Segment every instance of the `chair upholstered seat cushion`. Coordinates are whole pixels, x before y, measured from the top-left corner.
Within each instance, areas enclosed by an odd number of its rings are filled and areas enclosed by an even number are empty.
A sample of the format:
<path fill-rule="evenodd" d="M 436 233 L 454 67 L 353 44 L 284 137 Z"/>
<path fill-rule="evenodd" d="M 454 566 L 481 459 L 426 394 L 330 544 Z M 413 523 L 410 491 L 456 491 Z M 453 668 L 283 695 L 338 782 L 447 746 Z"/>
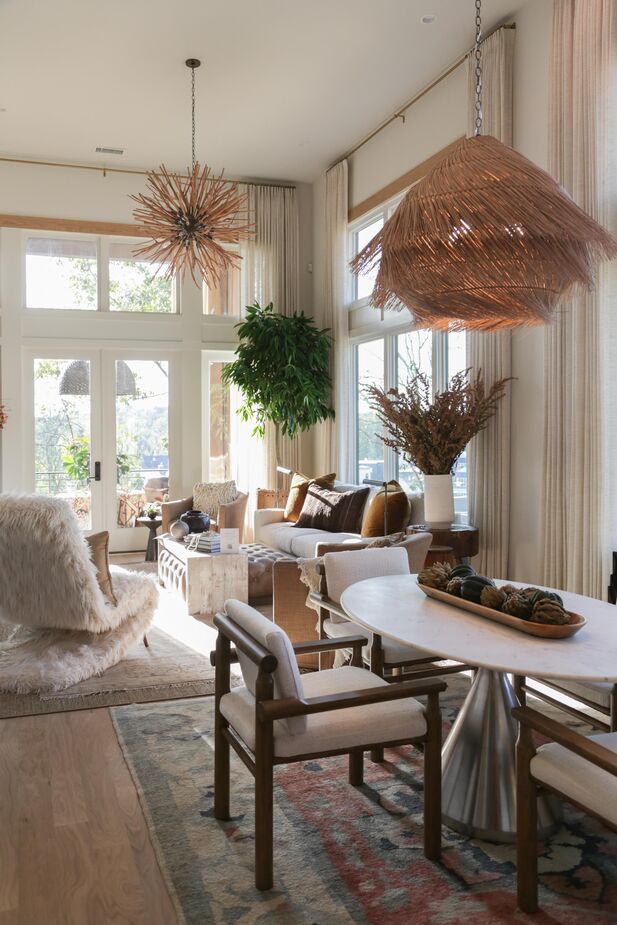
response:
<path fill-rule="evenodd" d="M 350 621 L 338 622 L 327 619 L 323 623 L 325 635 L 329 638 L 338 638 L 353 635 L 365 635 L 369 640 L 369 644 L 363 648 L 363 656 L 368 662 L 372 640 L 372 633 L 361 626 Z M 382 648 L 386 664 L 397 663 L 413 659 L 430 658 L 430 654 L 410 646 L 406 646 L 382 636 Z"/>
<path fill-rule="evenodd" d="M 608 709 L 610 704 L 610 695 L 614 686 L 614 682 L 590 681 L 575 681 L 567 679 L 561 680 L 555 680 L 555 684 L 560 688 L 571 693 L 575 697 L 581 697 L 592 702 L 597 705 Z"/>
<path fill-rule="evenodd" d="M 343 709 L 307 716 L 306 731 L 291 735 L 280 721 L 274 724 L 274 756 L 283 758 L 306 754 L 320 753 L 338 749 L 351 749 L 361 745 L 382 743 L 420 737 L 426 733 L 426 722 L 422 705 L 412 697 L 397 701 Z M 303 678 L 304 694 L 306 698 L 386 686 L 388 682 L 362 668 L 344 667 L 305 674 Z M 245 686 L 233 690 L 221 698 L 220 706 L 221 712 L 243 741 L 254 751 L 255 745 L 255 699 Z"/>
<path fill-rule="evenodd" d="M 557 743 L 549 743 L 540 747 L 531 762 L 530 768 L 533 779 L 557 790 L 581 806 L 596 814 L 617 827 L 617 778 Z M 617 753 L 617 732 L 594 735 L 589 738 L 613 752 Z"/>

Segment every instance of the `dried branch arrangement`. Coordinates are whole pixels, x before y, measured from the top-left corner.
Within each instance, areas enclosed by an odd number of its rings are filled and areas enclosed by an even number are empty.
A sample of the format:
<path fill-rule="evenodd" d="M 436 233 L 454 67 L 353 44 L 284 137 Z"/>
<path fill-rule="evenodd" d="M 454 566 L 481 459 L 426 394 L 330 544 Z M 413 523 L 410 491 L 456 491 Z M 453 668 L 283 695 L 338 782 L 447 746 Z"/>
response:
<path fill-rule="evenodd" d="M 496 381 L 487 391 L 481 371 L 470 381 L 468 369 L 453 376 L 447 389 L 435 395 L 431 401 L 431 382 L 424 374 L 418 373 L 410 379 L 405 390 L 392 389 L 386 391 L 374 385 L 367 386 L 365 394 L 371 407 L 377 414 L 385 430 L 385 436 L 378 435 L 385 445 L 394 449 L 424 474 L 451 474 L 458 459 L 471 439 L 484 429 L 504 395 L 507 378 Z"/>
<path fill-rule="evenodd" d="M 617 256 L 617 241 L 591 217 L 581 210 L 551 176 L 522 155 L 490 136 L 478 136 L 465 139 L 416 185 L 411 188 L 392 217 L 350 264 L 355 274 L 378 269 L 372 302 L 376 307 L 400 310 L 404 305 L 413 313 L 418 328 L 487 330 L 550 322 L 560 301 L 578 288 L 593 289 L 595 264 Z"/>
<path fill-rule="evenodd" d="M 187 265 L 194 283 L 200 285 L 200 274 L 209 286 L 214 286 L 228 269 L 239 264 L 240 256 L 225 249 L 223 245 L 237 243 L 251 234 L 253 226 L 249 219 L 246 195 L 239 192 L 237 186 L 224 180 L 224 174 L 214 177 L 207 165 L 202 171 L 197 161 L 186 177 L 170 172 L 162 164 L 159 170 L 148 175 L 147 184 L 150 193 L 130 196 L 140 205 L 133 212 L 134 217 L 151 241 L 135 249 L 135 254 L 165 265 L 168 278 L 185 270 Z"/>

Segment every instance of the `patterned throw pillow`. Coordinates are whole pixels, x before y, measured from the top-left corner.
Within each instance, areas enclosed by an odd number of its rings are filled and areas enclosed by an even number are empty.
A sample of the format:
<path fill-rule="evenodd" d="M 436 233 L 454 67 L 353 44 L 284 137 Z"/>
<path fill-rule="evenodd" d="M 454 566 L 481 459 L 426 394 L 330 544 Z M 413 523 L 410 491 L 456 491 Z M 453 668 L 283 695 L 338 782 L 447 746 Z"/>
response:
<path fill-rule="evenodd" d="M 326 530 L 330 532 L 359 533 L 362 520 L 363 511 L 369 491 L 368 487 L 344 492 L 330 491 L 313 484 L 308 487 L 307 496 L 299 518 L 295 526 Z"/>
<path fill-rule="evenodd" d="M 237 499 L 238 493 L 235 480 L 216 483 L 208 483 L 202 482 L 195 484 L 193 491 L 193 508 L 207 514 L 215 521 L 218 516 L 219 507 L 223 504 L 229 503 Z"/>
<path fill-rule="evenodd" d="M 336 478 L 336 473 L 332 473 L 313 479 L 302 474 L 294 471 L 285 508 L 284 520 L 290 522 L 296 522 L 301 513 L 310 484 L 315 484 L 321 487 L 332 489 Z"/>

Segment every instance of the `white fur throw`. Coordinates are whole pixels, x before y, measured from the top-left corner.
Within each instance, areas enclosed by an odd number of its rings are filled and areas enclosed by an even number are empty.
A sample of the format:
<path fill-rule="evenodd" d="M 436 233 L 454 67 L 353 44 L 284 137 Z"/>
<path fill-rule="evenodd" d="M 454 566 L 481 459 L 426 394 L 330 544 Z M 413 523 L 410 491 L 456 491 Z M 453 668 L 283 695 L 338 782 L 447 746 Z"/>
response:
<path fill-rule="evenodd" d="M 102 671 L 119 661 L 133 644 L 142 637 L 153 617 L 158 601 L 158 588 L 150 576 L 112 569 L 112 583 L 118 606 L 110 604 L 100 590 L 88 547 L 82 535 L 77 519 L 67 503 L 62 500 L 37 496 L 2 494 L 0 498 L 0 623 L 20 626 L 7 642 L 0 644 L 0 691 L 24 692 L 63 689 Z M 6 628 L 0 638 L 6 637 Z"/>
<path fill-rule="evenodd" d="M 193 493 L 193 505 L 195 509 L 207 514 L 216 521 L 221 504 L 233 502 L 238 497 L 238 493 L 235 481 L 232 480 L 218 483 L 210 483 L 202 482 L 194 484 Z"/>

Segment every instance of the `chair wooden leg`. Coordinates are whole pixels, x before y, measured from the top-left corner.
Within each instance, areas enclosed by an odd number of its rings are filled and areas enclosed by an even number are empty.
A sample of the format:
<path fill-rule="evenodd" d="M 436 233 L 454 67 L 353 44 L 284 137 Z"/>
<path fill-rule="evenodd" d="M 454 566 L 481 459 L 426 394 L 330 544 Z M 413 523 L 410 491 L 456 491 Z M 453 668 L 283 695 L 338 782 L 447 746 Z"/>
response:
<path fill-rule="evenodd" d="M 380 746 L 380 747 L 371 750 L 370 753 L 371 760 L 375 763 L 380 763 L 384 761 L 384 748 Z"/>
<path fill-rule="evenodd" d="M 441 719 L 438 694 L 429 694 L 426 712 L 427 732 L 424 748 L 424 853 L 426 858 L 432 860 L 439 860 L 441 856 L 441 748 L 442 742 Z"/>
<path fill-rule="evenodd" d="M 617 731 L 617 684 L 612 689 L 610 695 L 610 732 Z"/>
<path fill-rule="evenodd" d="M 516 696 L 521 706 L 526 706 L 526 693 L 524 689 L 524 685 L 526 680 L 525 676 L 515 675 L 513 677 L 513 688 Z"/>
<path fill-rule="evenodd" d="M 146 634 L 144 634 L 143 639 L 143 643 L 146 648 L 149 648 L 149 642 Z"/>
<path fill-rule="evenodd" d="M 258 890 L 270 890 L 273 885 L 273 770 L 272 747 L 272 724 L 270 724 L 270 748 L 267 742 L 257 742 L 255 760 L 255 885 Z M 263 734 L 261 738 L 269 738 Z"/>
<path fill-rule="evenodd" d="M 355 751 L 349 753 L 349 783 L 353 786 L 361 786 L 363 783 L 363 751 Z"/>
<path fill-rule="evenodd" d="M 518 906 L 521 911 L 528 913 L 536 912 L 538 908 L 537 813 L 537 787 L 530 774 L 530 762 L 535 752 L 531 731 L 521 723 L 516 750 L 517 800 L 517 896 Z"/>
<path fill-rule="evenodd" d="M 230 689 L 230 646 L 229 641 L 223 634 L 219 632 L 216 645 L 215 666 L 215 744 L 214 767 L 214 814 L 216 819 L 225 820 L 230 819 L 230 744 L 223 734 L 228 727 L 228 723 L 220 712 L 220 702 L 222 698 Z"/>

